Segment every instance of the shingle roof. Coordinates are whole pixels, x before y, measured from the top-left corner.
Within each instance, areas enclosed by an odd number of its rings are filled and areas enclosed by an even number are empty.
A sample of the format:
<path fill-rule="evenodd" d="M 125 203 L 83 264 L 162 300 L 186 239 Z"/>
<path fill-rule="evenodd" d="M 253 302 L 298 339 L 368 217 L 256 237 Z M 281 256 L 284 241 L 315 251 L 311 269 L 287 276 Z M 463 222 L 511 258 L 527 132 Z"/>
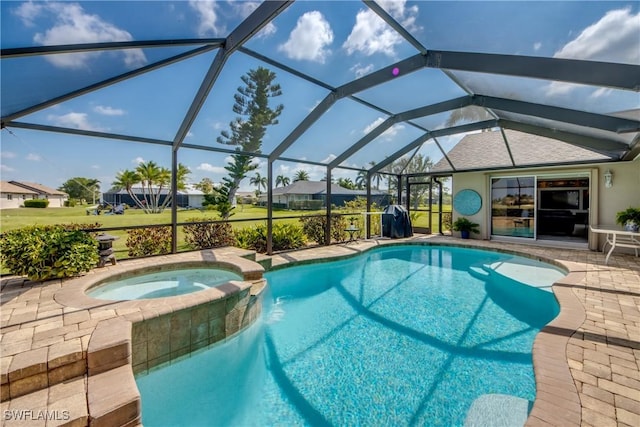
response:
<path fill-rule="evenodd" d="M 300 194 L 326 194 L 326 181 L 297 181 L 287 186 L 273 189 L 273 195 Z M 366 190 L 355 190 L 347 189 L 336 184 L 331 184 L 331 191 L 332 195 L 355 195 L 366 196 Z M 371 194 L 386 194 L 385 192 L 371 189 Z"/>
<path fill-rule="evenodd" d="M 10 181 L 10 183 L 19 187 L 30 190 L 34 191 L 35 193 L 49 195 L 55 195 L 66 196 L 67 193 L 45 186 L 41 184 L 29 182 L 19 181 Z"/>
<path fill-rule="evenodd" d="M 555 164 L 611 160 L 609 156 L 554 139 L 507 129 L 504 130 L 515 165 L 520 166 L 546 164 Z M 514 166 L 510 158 L 505 141 L 500 131 L 490 131 L 467 135 L 447 154 L 457 171 Z M 431 172 L 448 172 L 452 171 L 451 167 L 445 157 L 434 165 Z"/>
<path fill-rule="evenodd" d="M 18 186 L 8 181 L 0 181 L 0 192 L 4 193 L 23 194 L 39 194 L 34 191 L 30 190 L 29 190 L 23 187 Z"/>

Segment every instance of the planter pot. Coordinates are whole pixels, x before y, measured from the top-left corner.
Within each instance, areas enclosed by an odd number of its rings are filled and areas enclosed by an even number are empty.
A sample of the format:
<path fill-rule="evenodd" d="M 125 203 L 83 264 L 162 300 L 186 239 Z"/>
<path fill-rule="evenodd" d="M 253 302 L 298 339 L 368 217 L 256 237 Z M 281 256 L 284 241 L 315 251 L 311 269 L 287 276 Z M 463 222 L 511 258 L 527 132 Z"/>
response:
<path fill-rule="evenodd" d="M 639 231 L 640 227 L 640 225 L 632 221 L 627 221 L 624 226 L 624 228 L 626 231 L 630 231 L 635 232 Z"/>
<path fill-rule="evenodd" d="M 464 239 L 469 239 L 470 235 L 470 231 L 466 230 L 462 230 L 461 233 L 461 238 Z"/>

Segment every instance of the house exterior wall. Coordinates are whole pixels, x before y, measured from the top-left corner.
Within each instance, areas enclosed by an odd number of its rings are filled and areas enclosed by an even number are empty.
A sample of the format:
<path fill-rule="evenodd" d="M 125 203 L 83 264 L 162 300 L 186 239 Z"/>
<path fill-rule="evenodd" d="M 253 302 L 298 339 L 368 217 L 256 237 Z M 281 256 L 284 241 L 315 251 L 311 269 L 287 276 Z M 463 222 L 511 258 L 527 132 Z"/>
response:
<path fill-rule="evenodd" d="M 193 208 L 202 208 L 204 199 L 204 195 L 188 195 L 188 205 Z"/>
<path fill-rule="evenodd" d="M 48 199 L 49 203 L 48 207 L 51 208 L 55 208 L 64 207 L 64 201 L 68 198 L 65 196 L 51 195 L 47 196 L 43 195 L 41 195 L 37 198 L 44 199 Z"/>
<path fill-rule="evenodd" d="M 590 177 L 591 188 L 590 197 L 590 224 L 614 225 L 616 213 L 631 206 L 640 208 L 640 158 L 636 158 L 635 161 L 562 167 L 521 169 L 490 172 L 474 172 L 454 174 L 452 186 L 453 196 L 463 189 L 471 189 L 476 191 L 482 196 L 482 208 L 477 214 L 467 217 L 480 225 L 480 239 L 489 239 L 491 206 L 490 199 L 490 181 L 491 177 L 534 175 L 547 175 L 574 173 L 579 174 L 588 173 Z M 590 233 L 588 246 L 592 249 L 601 248 L 604 241 L 604 236 Z M 603 175 L 606 170 L 610 170 L 613 175 L 613 187 L 605 188 Z M 460 216 L 454 209 L 453 214 L 453 221 Z"/>
<path fill-rule="evenodd" d="M 49 195 L 48 197 L 45 195 L 28 194 L 6 193 L 0 193 L 0 209 L 7 209 L 18 208 L 24 205 L 24 200 L 39 199 L 49 199 L 49 207 L 57 208 L 58 207 L 64 207 L 64 201 L 68 198 L 65 196 L 59 196 Z"/>
<path fill-rule="evenodd" d="M 6 209 L 19 208 L 24 202 L 24 200 L 30 200 L 32 197 L 32 195 L 26 195 L 11 193 L 0 193 L 0 209 Z"/>

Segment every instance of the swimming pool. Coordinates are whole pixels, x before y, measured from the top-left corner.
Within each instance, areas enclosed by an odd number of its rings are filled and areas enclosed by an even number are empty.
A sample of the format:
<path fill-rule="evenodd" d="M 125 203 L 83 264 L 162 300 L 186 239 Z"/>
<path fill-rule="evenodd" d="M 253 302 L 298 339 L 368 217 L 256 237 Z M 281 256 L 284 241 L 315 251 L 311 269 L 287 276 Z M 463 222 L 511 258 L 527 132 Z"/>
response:
<path fill-rule="evenodd" d="M 242 276 L 237 273 L 217 268 L 205 268 L 177 267 L 166 271 L 148 272 L 143 271 L 130 273 L 130 277 L 120 278 L 116 280 L 101 283 L 88 289 L 86 294 L 93 298 L 111 300 L 126 300 L 159 298 L 182 295 L 211 288 L 231 280 L 243 280 Z"/>
<path fill-rule="evenodd" d="M 536 399 L 531 352 L 534 336 L 560 311 L 549 285 L 566 274 L 556 267 L 507 254 L 442 246 L 403 246 L 382 247 L 347 260 L 280 269 L 267 274 L 272 293 L 266 297 L 262 319 L 233 339 L 137 379 L 142 398 L 142 421 L 145 426 L 166 425 L 464 425 L 471 406 L 488 396 L 514 396 L 527 403 Z"/>

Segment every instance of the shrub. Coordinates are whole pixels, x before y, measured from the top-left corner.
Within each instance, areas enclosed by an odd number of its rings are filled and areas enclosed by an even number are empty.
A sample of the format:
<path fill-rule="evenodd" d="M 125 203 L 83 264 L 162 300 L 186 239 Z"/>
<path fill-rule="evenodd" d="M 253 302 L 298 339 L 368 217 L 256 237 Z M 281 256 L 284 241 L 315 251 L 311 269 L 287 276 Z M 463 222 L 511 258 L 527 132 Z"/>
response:
<path fill-rule="evenodd" d="M 44 208 L 48 207 L 49 203 L 49 200 L 45 199 L 33 199 L 31 200 L 26 200 L 24 201 L 24 205 L 25 207 L 34 208 Z"/>
<path fill-rule="evenodd" d="M 95 222 L 97 223 L 75 223 L 57 224 L 62 227 L 66 230 L 68 231 L 87 230 L 92 230 L 100 228 L 102 224 Z"/>
<path fill-rule="evenodd" d="M 186 225 L 183 227 L 186 243 L 191 247 L 195 249 L 202 249 L 219 247 L 224 246 L 230 246 L 235 244 L 235 239 L 231 225 L 228 223 L 215 223 L 209 222 L 190 225 Z M 200 218 L 190 218 L 186 222 L 195 222 L 200 221 Z"/>
<path fill-rule="evenodd" d="M 452 229 L 452 212 L 443 212 L 442 215 L 442 222 L 441 231 L 450 230 Z"/>
<path fill-rule="evenodd" d="M 95 267 L 98 261 L 98 243 L 93 237 L 84 232 L 76 230 L 69 230 L 60 225 L 36 225 L 22 228 L 5 233 L 0 237 L 0 257 L 5 267 L 13 274 L 26 276 L 31 280 L 43 281 L 49 279 L 71 277 L 88 271 Z"/>
<path fill-rule="evenodd" d="M 302 248 L 306 245 L 306 240 L 302 228 L 294 224 L 288 223 L 278 223 L 273 225 L 272 236 L 272 250 L 277 251 Z M 240 248 L 251 249 L 261 253 L 266 253 L 267 249 L 267 228 L 266 224 L 261 224 L 236 230 L 236 243 Z"/>
<path fill-rule="evenodd" d="M 322 216 L 304 216 L 299 219 L 302 224 L 303 231 L 309 239 L 319 244 L 325 244 L 325 238 L 326 216 Z M 336 214 L 331 214 L 331 240 L 340 242 L 346 240 L 346 234 L 345 230 L 347 226 L 347 221 L 342 215 Z"/>
<path fill-rule="evenodd" d="M 168 254 L 171 250 L 171 227 L 166 226 L 164 227 L 151 227 L 128 230 L 128 235 L 126 243 L 128 250 L 128 255 L 132 257 L 138 257 L 155 255 Z"/>
<path fill-rule="evenodd" d="M 67 207 L 75 207 L 77 203 L 75 199 L 69 199 L 64 201 L 64 206 Z"/>

